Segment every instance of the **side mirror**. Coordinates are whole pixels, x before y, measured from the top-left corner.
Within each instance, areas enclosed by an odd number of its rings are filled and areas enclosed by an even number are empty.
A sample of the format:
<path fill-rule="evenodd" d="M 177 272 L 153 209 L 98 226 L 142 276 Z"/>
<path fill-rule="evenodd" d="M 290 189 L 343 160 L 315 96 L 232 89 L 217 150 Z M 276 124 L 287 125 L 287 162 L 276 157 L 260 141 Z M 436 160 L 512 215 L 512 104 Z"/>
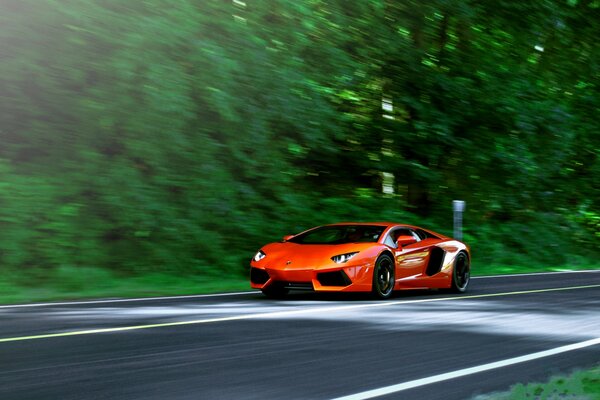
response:
<path fill-rule="evenodd" d="M 294 237 L 294 235 L 287 235 L 283 237 L 283 241 L 285 242 Z"/>
<path fill-rule="evenodd" d="M 406 235 L 402 235 L 398 237 L 396 241 L 398 248 L 401 248 L 408 245 L 416 243 L 418 241 L 412 236 Z"/>

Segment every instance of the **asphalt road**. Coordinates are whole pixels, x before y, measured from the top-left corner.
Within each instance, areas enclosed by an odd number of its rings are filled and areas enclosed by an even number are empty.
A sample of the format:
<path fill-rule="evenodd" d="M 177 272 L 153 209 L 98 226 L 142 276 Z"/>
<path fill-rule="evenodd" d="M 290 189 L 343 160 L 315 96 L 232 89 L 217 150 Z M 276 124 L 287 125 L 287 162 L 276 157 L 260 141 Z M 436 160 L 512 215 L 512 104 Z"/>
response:
<path fill-rule="evenodd" d="M 452 295 L 431 291 L 400 292 L 388 301 L 373 301 L 363 296 L 293 293 L 285 300 L 268 300 L 258 292 L 228 295 L 131 301 L 67 303 L 20 307 L 0 307 L 0 399 L 295 399 L 370 398 L 363 392 L 381 388 L 384 399 L 468 399 L 482 393 L 506 389 L 513 383 L 547 379 L 550 375 L 600 363 L 600 272 L 592 272 L 482 278 L 473 280 L 467 295 Z M 584 343 L 580 349 L 563 348 L 574 343 Z M 562 352 L 552 355 L 540 352 L 558 348 Z M 532 359 L 516 358 L 533 354 Z M 489 364 L 506 360 L 505 365 Z"/>

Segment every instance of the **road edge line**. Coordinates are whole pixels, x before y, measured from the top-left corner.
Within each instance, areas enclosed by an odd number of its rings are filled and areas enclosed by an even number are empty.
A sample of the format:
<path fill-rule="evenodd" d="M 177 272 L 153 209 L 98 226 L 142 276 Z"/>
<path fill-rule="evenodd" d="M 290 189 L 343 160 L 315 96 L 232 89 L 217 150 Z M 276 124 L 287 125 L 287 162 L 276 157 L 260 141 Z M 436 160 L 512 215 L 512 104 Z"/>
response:
<path fill-rule="evenodd" d="M 217 297 L 221 297 L 242 295 L 246 294 L 259 293 L 258 289 L 253 291 L 216 293 L 208 294 L 183 295 L 151 297 L 139 298 L 127 298 L 96 300 L 67 301 L 59 302 L 33 303 L 18 304 L 10 305 L 11 304 L 0 305 L 0 309 L 13 308 L 41 307 L 52 306 L 75 305 L 98 304 L 149 301 L 187 299 Z"/>
<path fill-rule="evenodd" d="M 564 274 L 587 273 L 600 273 L 600 269 L 596 270 L 577 270 L 555 271 L 541 272 L 523 273 L 507 274 L 493 275 L 471 276 L 471 279 L 477 279 L 496 278 L 513 277 L 532 276 L 549 275 Z"/>
<path fill-rule="evenodd" d="M 528 354 L 481 365 L 462 369 L 418 379 L 374 389 L 332 399 L 333 400 L 364 400 L 392 394 L 403 391 L 449 380 L 513 365 L 543 358 L 552 356 L 563 353 L 581 349 L 593 346 L 600 344 L 600 337 L 592 339 L 538 352 Z"/>
<path fill-rule="evenodd" d="M 596 288 L 600 288 L 600 284 L 591 285 L 538 289 L 525 291 L 521 291 L 447 297 L 432 298 L 413 300 L 405 300 L 335 306 L 319 307 L 269 312 L 238 315 L 226 317 L 211 318 L 196 320 L 169 322 L 152 324 L 124 326 L 108 328 L 89 329 L 83 330 L 14 337 L 0 338 L 0 343 L 51 338 L 128 331 L 155 328 L 170 327 L 221 322 L 258 319 L 266 319 L 275 317 L 306 314 L 318 312 L 331 312 L 391 306 L 398 305 L 473 299 L 529 294 Z"/>

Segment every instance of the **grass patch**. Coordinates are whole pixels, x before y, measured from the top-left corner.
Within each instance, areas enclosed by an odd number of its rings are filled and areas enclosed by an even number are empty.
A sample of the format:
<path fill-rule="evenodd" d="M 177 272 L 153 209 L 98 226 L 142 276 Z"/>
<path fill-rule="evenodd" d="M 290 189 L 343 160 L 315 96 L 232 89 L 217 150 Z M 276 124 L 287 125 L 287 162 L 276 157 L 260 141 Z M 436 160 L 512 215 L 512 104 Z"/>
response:
<path fill-rule="evenodd" d="M 9 304 L 47 301 L 104 298 L 150 297 L 176 295 L 202 294 L 251 290 L 248 279 L 242 276 L 231 276 L 226 279 L 212 276 L 190 275 L 185 276 L 157 273 L 134 276 L 120 276 L 108 270 L 99 268 L 82 268 L 60 267 L 45 275 L 41 276 L 39 272 L 32 272 L 25 274 L 7 273 L 0 277 L 0 304 Z"/>
<path fill-rule="evenodd" d="M 600 364 L 588 370 L 584 370 L 576 371 L 567 376 L 555 376 L 545 383 L 539 383 L 517 384 L 511 387 L 510 391 L 476 396 L 472 400 L 514 400 L 529 399 L 534 400 L 567 399 L 590 400 L 600 400 Z"/>

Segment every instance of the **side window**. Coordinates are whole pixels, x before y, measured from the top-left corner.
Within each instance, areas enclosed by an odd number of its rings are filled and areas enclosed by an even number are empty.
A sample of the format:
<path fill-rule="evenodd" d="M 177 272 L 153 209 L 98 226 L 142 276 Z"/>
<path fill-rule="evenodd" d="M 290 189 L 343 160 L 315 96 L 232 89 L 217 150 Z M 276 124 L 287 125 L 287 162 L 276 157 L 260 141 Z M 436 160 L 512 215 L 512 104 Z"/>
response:
<path fill-rule="evenodd" d="M 414 237 L 417 242 L 419 242 L 423 239 L 413 230 L 410 230 L 411 235 Z"/>
<path fill-rule="evenodd" d="M 412 231 L 413 236 L 414 236 L 416 240 L 417 238 L 417 242 L 419 242 L 424 239 L 415 231 Z"/>
<path fill-rule="evenodd" d="M 394 242 L 400 236 L 413 236 L 413 235 L 410 229 L 406 228 L 400 228 L 395 231 L 394 232 Z"/>
<path fill-rule="evenodd" d="M 428 238 L 439 239 L 438 237 L 431 234 L 421 229 L 419 229 L 415 232 L 421 237 L 421 240 L 427 239 Z"/>
<path fill-rule="evenodd" d="M 384 241 L 384 244 L 393 248 L 395 248 L 397 247 L 395 242 L 394 239 L 395 236 L 393 231 L 389 233 Z"/>
<path fill-rule="evenodd" d="M 420 229 L 416 230 L 417 235 L 423 240 L 427 238 L 428 236 L 426 232 Z"/>
<path fill-rule="evenodd" d="M 383 243 L 391 247 L 396 248 L 396 241 L 399 236 L 410 236 L 414 237 L 417 242 L 421 241 L 422 239 L 416 232 L 411 229 L 405 228 L 397 228 L 389 233 Z"/>

